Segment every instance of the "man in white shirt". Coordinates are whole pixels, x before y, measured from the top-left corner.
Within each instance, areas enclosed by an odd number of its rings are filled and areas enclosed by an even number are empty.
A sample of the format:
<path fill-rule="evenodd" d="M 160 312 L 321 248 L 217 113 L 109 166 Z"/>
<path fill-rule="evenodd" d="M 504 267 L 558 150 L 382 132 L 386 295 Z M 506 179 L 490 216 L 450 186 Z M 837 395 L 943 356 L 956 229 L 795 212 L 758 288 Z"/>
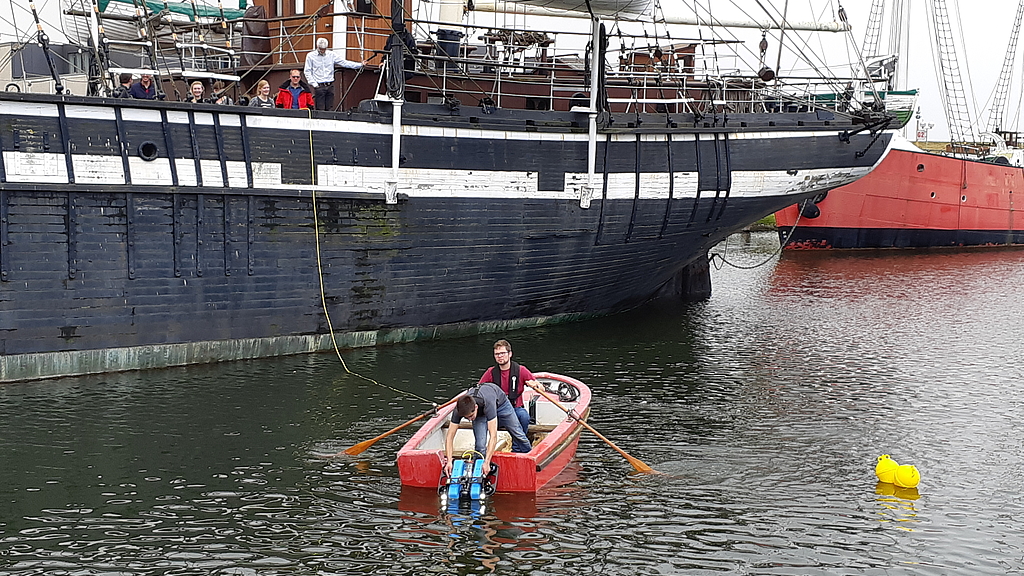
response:
<path fill-rule="evenodd" d="M 317 38 L 316 43 L 316 49 L 306 56 L 304 68 L 305 77 L 314 90 L 315 110 L 332 110 L 334 94 L 333 89 L 335 78 L 335 66 L 360 70 L 366 62 L 355 62 L 345 59 L 337 52 L 327 50 L 328 42 L 327 38 Z"/>

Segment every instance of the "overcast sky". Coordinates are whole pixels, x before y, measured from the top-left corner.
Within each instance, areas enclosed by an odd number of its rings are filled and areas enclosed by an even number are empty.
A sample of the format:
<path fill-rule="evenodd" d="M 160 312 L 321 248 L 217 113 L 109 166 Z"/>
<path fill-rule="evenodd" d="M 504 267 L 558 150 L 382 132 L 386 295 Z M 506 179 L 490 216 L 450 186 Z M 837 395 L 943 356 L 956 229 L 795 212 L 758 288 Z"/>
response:
<path fill-rule="evenodd" d="M 951 19 L 963 23 L 963 45 L 957 40 L 960 64 L 965 74 L 963 80 L 972 101 L 971 117 L 978 124 L 985 125 L 988 115 L 982 109 L 991 98 L 1002 64 L 1019 0 L 946 0 Z M 807 46 L 824 55 L 825 62 L 831 66 L 841 67 L 855 60 L 850 43 L 862 43 L 871 0 L 848 0 L 841 3 L 834 0 L 760 0 L 764 6 L 773 5 L 780 10 L 788 3 L 790 21 L 811 20 L 833 21 L 839 4 L 844 6 L 855 31 L 851 34 L 802 34 Z M 948 137 L 944 110 L 940 96 L 932 53 L 933 40 L 928 23 L 927 0 L 909 0 L 911 16 L 909 35 L 910 46 L 908 87 L 921 89 L 920 107 L 923 121 L 934 124 L 928 139 L 941 140 Z M 666 13 L 677 11 L 692 13 L 692 6 L 710 6 L 718 18 L 741 18 L 747 16 L 764 21 L 764 13 L 756 0 L 661 0 Z M 27 0 L 0 0 L 0 40 L 8 41 L 35 37 Z M 1006 120 L 1012 129 L 1019 124 L 1017 117 L 1021 108 L 1021 79 L 1024 75 L 1023 57 L 1018 55 Z M 35 0 L 44 22 L 44 26 L 52 40 L 60 42 L 59 0 Z M 755 51 L 760 35 L 756 30 L 737 33 L 746 43 L 748 53 Z M 793 57 L 787 54 L 781 69 L 782 74 L 793 68 Z M 768 60 L 777 55 L 778 44 L 772 39 Z M 676 34 L 695 33 L 691 30 L 677 29 Z M 884 23 L 882 45 L 887 45 Z M 887 8 L 895 1 L 886 0 Z"/>
<path fill-rule="evenodd" d="M 1004 61 L 1019 0 L 946 0 L 951 20 L 956 24 L 957 14 L 962 25 L 963 44 L 957 37 L 958 58 L 968 98 L 972 103 L 971 118 L 984 127 L 989 119 L 986 107 L 992 96 Z M 935 124 L 929 135 L 930 140 L 944 140 L 949 137 L 932 50 L 934 42 L 928 23 L 930 16 L 926 0 L 910 0 L 911 22 L 909 33 L 910 46 L 908 88 L 921 89 L 920 104 L 923 121 Z M 1024 42 L 1019 42 L 1012 76 L 1010 97 L 1004 118 L 1004 127 L 1015 130 L 1019 126 L 1021 105 Z M 867 0 L 845 2 L 851 21 L 860 32 L 857 37 L 862 39 L 870 4 Z"/>

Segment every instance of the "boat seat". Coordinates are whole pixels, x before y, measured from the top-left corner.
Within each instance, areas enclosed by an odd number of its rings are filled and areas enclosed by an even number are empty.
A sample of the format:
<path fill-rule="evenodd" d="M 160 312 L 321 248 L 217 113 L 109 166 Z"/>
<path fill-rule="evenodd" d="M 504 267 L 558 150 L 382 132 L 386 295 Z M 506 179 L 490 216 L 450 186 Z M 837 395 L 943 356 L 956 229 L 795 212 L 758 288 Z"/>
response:
<path fill-rule="evenodd" d="M 471 429 L 465 429 L 460 426 L 453 441 L 453 455 L 458 457 L 466 452 L 475 450 L 475 439 Z M 511 436 L 507 431 L 499 430 L 497 437 L 497 441 L 496 452 L 511 452 L 512 446 L 512 440 Z"/>
<path fill-rule="evenodd" d="M 473 435 L 471 422 L 463 421 L 460 425 L 453 442 L 453 454 L 460 455 L 475 448 L 475 440 Z M 558 426 L 557 425 L 547 424 L 531 424 L 526 434 L 533 439 L 531 443 L 534 447 Z M 496 452 L 512 452 L 512 437 L 504 428 L 499 427 Z"/>
<path fill-rule="evenodd" d="M 475 448 L 477 443 L 473 438 L 473 423 L 463 419 L 459 424 L 459 430 L 456 434 L 453 448 L 454 454 L 461 455 Z M 544 440 L 558 424 L 530 424 L 525 436 L 533 440 L 529 444 L 536 446 Z M 512 452 L 512 436 L 502 427 L 498 427 L 498 447 L 495 452 Z"/>
<path fill-rule="evenodd" d="M 557 426 L 557 424 L 531 424 L 527 433 L 540 432 L 548 433 L 554 430 Z M 472 422 L 462 421 L 459 426 L 460 429 L 472 429 Z M 499 427 L 499 432 L 505 429 L 503 427 Z"/>

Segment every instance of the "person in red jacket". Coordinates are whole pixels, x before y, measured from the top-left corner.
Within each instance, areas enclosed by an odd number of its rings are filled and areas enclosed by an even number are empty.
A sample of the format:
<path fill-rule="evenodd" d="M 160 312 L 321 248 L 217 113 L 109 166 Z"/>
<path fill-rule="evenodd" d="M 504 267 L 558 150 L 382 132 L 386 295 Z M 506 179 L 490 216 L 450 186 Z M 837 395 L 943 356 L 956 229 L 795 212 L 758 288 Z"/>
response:
<path fill-rule="evenodd" d="M 301 74 L 299 70 L 291 70 L 289 80 L 281 84 L 275 102 L 276 107 L 288 109 L 310 109 L 314 108 L 314 102 L 312 90 L 308 84 L 301 79 Z"/>

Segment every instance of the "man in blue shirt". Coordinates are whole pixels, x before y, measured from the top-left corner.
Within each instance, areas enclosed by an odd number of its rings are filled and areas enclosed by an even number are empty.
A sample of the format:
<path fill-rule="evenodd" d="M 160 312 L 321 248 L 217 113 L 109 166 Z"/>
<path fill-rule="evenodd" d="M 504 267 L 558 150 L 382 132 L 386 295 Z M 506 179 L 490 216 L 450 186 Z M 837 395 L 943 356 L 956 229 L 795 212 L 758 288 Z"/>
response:
<path fill-rule="evenodd" d="M 129 90 L 129 94 L 132 98 L 153 100 L 157 98 L 156 87 L 152 80 L 152 76 L 148 74 L 141 74 L 139 81 L 134 83 Z"/>

